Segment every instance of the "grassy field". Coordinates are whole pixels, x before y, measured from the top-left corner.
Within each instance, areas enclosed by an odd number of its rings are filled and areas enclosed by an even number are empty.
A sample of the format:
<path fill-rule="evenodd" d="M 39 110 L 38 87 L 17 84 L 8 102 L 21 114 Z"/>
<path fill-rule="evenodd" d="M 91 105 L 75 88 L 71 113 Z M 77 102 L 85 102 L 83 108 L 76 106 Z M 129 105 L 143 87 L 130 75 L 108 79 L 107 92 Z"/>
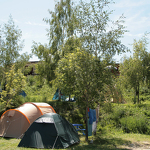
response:
<path fill-rule="evenodd" d="M 117 150 L 125 150 L 129 149 L 132 150 L 133 148 L 142 146 L 143 149 L 144 144 L 150 148 L 150 137 L 149 135 L 135 134 L 126 134 L 122 133 L 119 131 L 106 131 L 108 132 L 104 134 L 98 133 L 97 132 L 96 136 L 89 137 L 89 142 L 85 142 L 85 136 L 81 135 L 80 136 L 80 143 L 71 147 L 67 148 L 67 150 L 87 150 L 85 149 L 92 150 Z M 0 150 L 35 150 L 35 148 L 22 148 L 16 146 L 20 143 L 20 139 L 6 138 L 0 138 Z M 90 143 L 90 142 L 93 138 L 93 143 Z"/>

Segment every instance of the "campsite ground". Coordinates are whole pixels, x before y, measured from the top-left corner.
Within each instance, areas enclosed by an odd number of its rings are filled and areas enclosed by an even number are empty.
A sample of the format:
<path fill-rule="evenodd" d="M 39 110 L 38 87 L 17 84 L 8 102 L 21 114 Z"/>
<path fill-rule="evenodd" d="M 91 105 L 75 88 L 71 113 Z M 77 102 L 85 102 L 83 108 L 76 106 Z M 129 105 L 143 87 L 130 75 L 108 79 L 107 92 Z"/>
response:
<path fill-rule="evenodd" d="M 88 142 L 90 143 L 88 144 L 87 142 L 87 147 L 84 143 L 84 145 L 81 149 L 83 148 L 84 149 L 105 150 L 150 150 L 150 135 L 136 134 L 123 134 L 119 132 L 115 132 L 117 133 L 110 133 L 105 136 L 97 136 L 93 143 Z M 81 139 L 81 145 L 83 144 L 82 142 L 84 141 L 83 136 Z M 88 140 L 90 141 L 92 138 L 92 137 Z M 78 147 L 80 150 L 80 145 Z"/>
<path fill-rule="evenodd" d="M 107 134 L 104 136 L 100 136 L 100 134 L 97 134 L 96 137 L 88 137 L 90 142 L 92 139 L 93 138 L 93 143 L 88 142 L 90 143 L 85 142 L 85 136 L 81 135 L 80 136 L 80 140 L 81 140 L 80 144 L 68 148 L 68 150 L 87 150 L 85 149 L 92 150 L 150 150 L 150 137 L 149 135 L 135 134 L 122 134 L 118 132 L 114 133 L 111 133 Z M 20 139 L 4 138 L 0 138 L 0 150 L 35 150 L 35 148 L 20 148 L 16 146 L 20 143 Z"/>

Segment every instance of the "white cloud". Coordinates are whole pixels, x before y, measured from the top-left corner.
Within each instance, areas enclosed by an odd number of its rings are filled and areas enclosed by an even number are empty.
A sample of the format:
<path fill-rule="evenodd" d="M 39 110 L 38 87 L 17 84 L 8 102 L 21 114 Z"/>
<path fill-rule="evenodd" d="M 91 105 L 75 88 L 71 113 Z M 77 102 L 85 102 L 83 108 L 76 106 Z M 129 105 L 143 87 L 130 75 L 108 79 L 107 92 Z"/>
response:
<path fill-rule="evenodd" d="M 48 25 L 43 24 L 39 23 L 31 22 L 29 21 L 24 23 L 28 25 L 39 26 L 43 26 L 47 27 Z"/>
<path fill-rule="evenodd" d="M 122 8 L 129 7 L 127 8 L 132 7 L 137 7 L 150 4 L 150 1 L 148 0 L 140 0 L 142 1 L 132 0 L 133 1 L 129 0 L 122 0 L 118 2 L 115 2 L 115 7 Z"/>
<path fill-rule="evenodd" d="M 146 30 L 144 31 L 148 30 L 148 29 L 150 25 L 150 17 L 144 16 L 140 16 L 136 14 L 136 15 L 133 16 L 125 20 L 125 26 L 127 26 L 127 27 L 130 32 L 135 31 L 140 32 L 142 30 Z"/>
<path fill-rule="evenodd" d="M 37 31 L 37 33 L 33 33 L 31 30 L 31 32 L 27 32 L 23 34 L 22 38 L 25 39 L 33 39 L 31 40 L 38 39 L 46 39 L 46 35 L 43 33 L 41 34 L 40 32 L 39 35 Z"/>
<path fill-rule="evenodd" d="M 132 37 L 133 38 L 138 37 L 139 38 L 143 36 L 144 34 L 145 33 L 140 33 L 136 34 L 136 33 L 127 32 L 126 34 L 125 32 L 125 36 Z"/>
<path fill-rule="evenodd" d="M 21 23 L 19 20 L 15 19 L 12 20 L 16 23 Z"/>
<path fill-rule="evenodd" d="M 7 19 L 0 19 L 0 22 L 3 22 L 4 23 L 8 21 Z"/>

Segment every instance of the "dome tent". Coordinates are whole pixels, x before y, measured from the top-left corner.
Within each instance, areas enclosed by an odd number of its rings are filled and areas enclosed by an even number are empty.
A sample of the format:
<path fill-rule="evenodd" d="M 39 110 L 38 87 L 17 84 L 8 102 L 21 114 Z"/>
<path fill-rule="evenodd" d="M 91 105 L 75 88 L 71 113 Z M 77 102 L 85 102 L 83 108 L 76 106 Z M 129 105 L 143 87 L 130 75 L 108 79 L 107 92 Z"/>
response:
<path fill-rule="evenodd" d="M 24 133 L 28 128 L 37 118 L 46 113 L 56 113 L 52 106 L 46 103 L 37 103 L 27 102 L 15 109 L 10 109 L 4 112 L 1 117 L 0 120 L 0 136 L 5 137 L 21 138 Z"/>
<path fill-rule="evenodd" d="M 18 147 L 22 147 L 41 148 L 53 148 L 57 149 L 61 148 L 66 148 L 76 143 L 78 143 L 80 142 L 78 134 L 76 130 L 72 124 L 70 123 L 64 118 L 58 114 L 56 113 L 48 113 L 41 116 L 32 123 L 32 124 L 25 133 L 22 139 L 18 145 Z"/>

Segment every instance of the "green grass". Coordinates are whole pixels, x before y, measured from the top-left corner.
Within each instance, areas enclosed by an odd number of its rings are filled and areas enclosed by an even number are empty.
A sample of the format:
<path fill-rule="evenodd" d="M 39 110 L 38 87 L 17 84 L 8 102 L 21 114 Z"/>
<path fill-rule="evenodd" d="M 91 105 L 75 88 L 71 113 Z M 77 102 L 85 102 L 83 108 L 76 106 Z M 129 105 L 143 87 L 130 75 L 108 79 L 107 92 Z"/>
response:
<path fill-rule="evenodd" d="M 100 132 L 96 134 L 96 136 L 89 137 L 89 141 L 91 141 L 93 137 L 93 143 L 87 142 L 85 142 L 85 136 L 84 136 L 80 134 L 80 140 L 81 140 L 79 144 L 72 146 L 66 149 L 69 150 L 87 150 L 85 149 L 92 150 L 101 150 L 99 149 L 106 150 L 128 150 L 124 147 L 136 142 L 137 143 L 147 142 L 150 143 L 150 137 L 149 135 L 135 134 L 125 134 L 120 131 L 116 130 L 112 130 L 112 131 L 108 129 L 108 130 L 105 131 L 105 133 L 100 133 Z M 0 150 L 35 150 L 35 148 L 22 148 L 16 146 L 20 143 L 20 139 L 6 138 L 0 138 Z M 44 149 L 47 150 L 49 149 Z"/>

